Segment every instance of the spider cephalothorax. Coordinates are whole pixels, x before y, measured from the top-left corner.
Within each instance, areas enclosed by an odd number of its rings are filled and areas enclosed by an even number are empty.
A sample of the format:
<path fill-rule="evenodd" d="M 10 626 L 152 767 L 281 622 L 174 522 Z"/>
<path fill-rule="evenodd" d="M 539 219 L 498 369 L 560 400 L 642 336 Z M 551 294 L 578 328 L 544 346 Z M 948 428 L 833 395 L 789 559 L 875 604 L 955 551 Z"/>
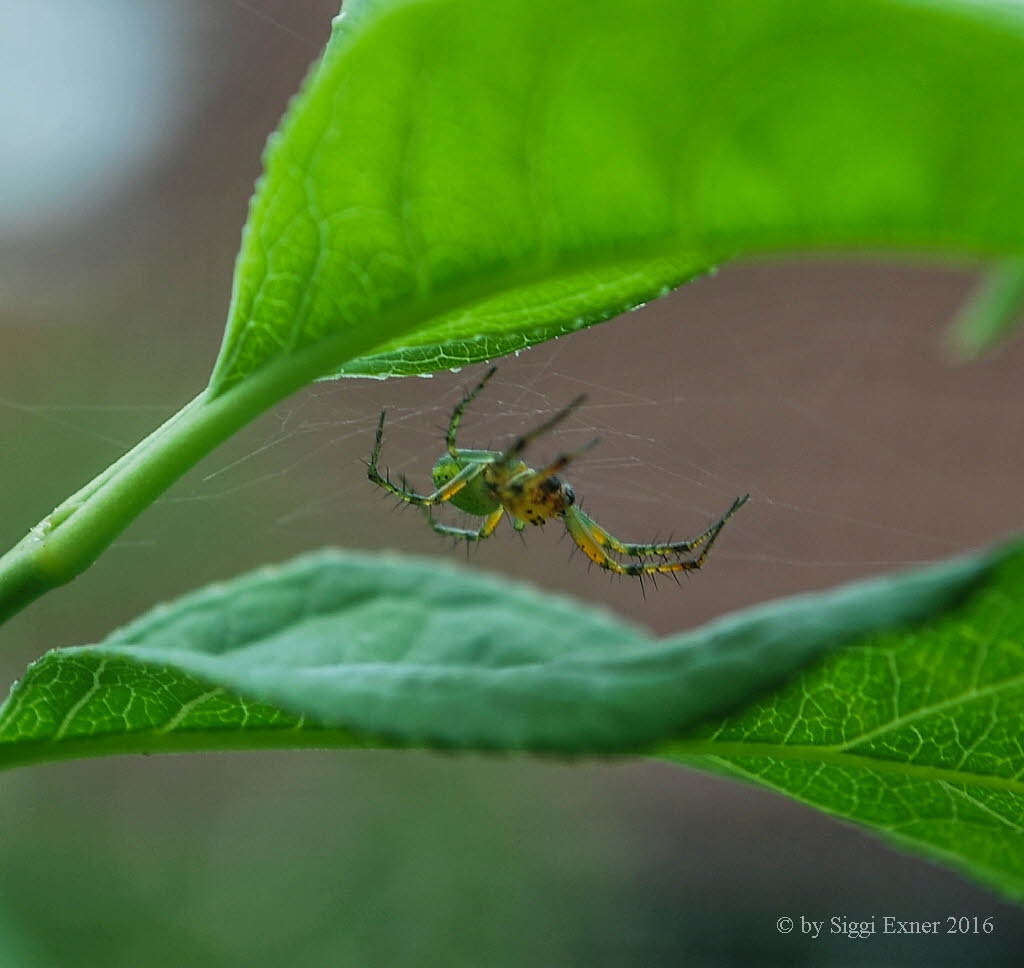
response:
<path fill-rule="evenodd" d="M 527 465 L 520 456 L 529 443 L 569 416 L 585 399 L 581 396 L 539 426 L 514 440 L 505 451 L 460 449 L 456 444 L 457 431 L 467 405 L 477 396 L 496 371 L 493 367 L 473 390 L 465 395 L 453 411 L 446 436 L 447 450 L 434 464 L 432 474 L 435 490 L 430 494 L 420 494 L 395 484 L 378 470 L 385 415 L 382 411 L 368 468 L 369 479 L 405 502 L 424 508 L 432 528 L 442 534 L 475 541 L 489 537 L 506 514 L 515 529 L 521 531 L 527 524 L 542 525 L 549 519 L 561 519 L 573 540 L 594 564 L 617 574 L 640 576 L 700 569 L 725 522 L 748 500 L 749 494 L 738 498 L 721 518 L 695 538 L 683 541 L 641 544 L 618 541 L 577 506 L 573 487 L 556 473 L 596 443 L 596 439 L 575 452 L 562 454 L 551 464 L 537 471 Z M 477 530 L 449 526 L 432 519 L 431 507 L 446 502 L 467 513 L 485 519 Z M 608 552 L 629 558 L 663 559 L 655 562 L 620 562 Z M 700 548 L 700 553 L 691 559 L 679 557 Z"/>
<path fill-rule="evenodd" d="M 514 522 L 542 525 L 549 519 L 563 516 L 575 502 L 575 495 L 571 485 L 554 475 L 542 476 L 519 459 L 509 460 L 500 459 L 484 465 L 482 471 L 449 499 L 452 505 L 468 513 L 484 517 L 503 508 Z M 442 488 L 453 480 L 471 462 L 445 454 L 435 463 L 432 474 L 435 487 Z"/>

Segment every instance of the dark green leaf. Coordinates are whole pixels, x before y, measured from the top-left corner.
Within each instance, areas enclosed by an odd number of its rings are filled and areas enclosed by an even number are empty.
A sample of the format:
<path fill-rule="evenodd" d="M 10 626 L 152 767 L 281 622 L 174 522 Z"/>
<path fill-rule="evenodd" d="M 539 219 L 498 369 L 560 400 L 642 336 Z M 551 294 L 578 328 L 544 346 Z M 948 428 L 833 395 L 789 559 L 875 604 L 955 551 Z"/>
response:
<path fill-rule="evenodd" d="M 661 751 L 674 760 L 748 779 L 879 831 L 897 843 L 956 866 L 1018 898 L 1024 898 L 1024 558 L 1020 551 L 1007 558 L 965 605 L 910 632 L 901 630 L 876 634 L 857 647 L 845 649 L 776 692 L 722 720 L 706 723 Z"/>
<path fill-rule="evenodd" d="M 837 644 L 899 621 L 932 613 L 984 573 L 987 559 L 973 556 L 920 572 L 844 586 L 833 592 L 771 603 L 667 640 L 655 641 L 610 614 L 503 580 L 424 561 L 328 552 L 207 589 L 150 613 L 97 646 L 53 651 L 31 667 L 0 714 L 0 761 L 61 755 L 65 744 L 74 744 L 69 754 L 143 747 L 157 750 L 190 744 L 263 745 L 268 732 L 286 730 L 285 745 L 318 745 L 325 726 L 345 733 L 328 741 L 353 743 L 352 733 L 393 743 L 448 747 L 603 752 L 641 748 L 712 712 L 727 709 Z M 297 725 L 295 717 L 305 717 L 315 725 Z"/>
<path fill-rule="evenodd" d="M 1019 547 L 767 604 L 659 642 L 608 614 L 510 582 L 424 561 L 326 552 L 206 589 L 148 614 L 97 646 L 52 651 L 32 666 L 0 711 L 0 766 L 106 753 L 228 748 L 412 745 L 443 748 L 522 750 L 573 754 L 645 751 L 759 782 L 884 832 L 899 842 L 946 860 L 1011 893 L 1024 896 L 1024 760 L 1020 737 L 1024 728 L 1024 550 Z M 826 661 L 770 694 L 763 692 L 820 656 Z M 723 721 L 706 717 L 749 703 Z"/>

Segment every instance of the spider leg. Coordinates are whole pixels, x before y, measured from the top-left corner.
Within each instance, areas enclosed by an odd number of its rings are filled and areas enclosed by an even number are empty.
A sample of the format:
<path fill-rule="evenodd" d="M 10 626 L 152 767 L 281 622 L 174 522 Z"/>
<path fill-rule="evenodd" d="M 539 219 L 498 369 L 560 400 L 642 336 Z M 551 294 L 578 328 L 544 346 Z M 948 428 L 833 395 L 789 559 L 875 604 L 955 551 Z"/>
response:
<path fill-rule="evenodd" d="M 547 467 L 543 467 L 539 470 L 529 467 L 510 477 L 505 486 L 506 491 L 520 492 L 527 491 L 539 483 L 561 470 L 564 466 L 592 449 L 598 442 L 599 438 L 595 437 L 582 447 L 564 454 L 559 454 Z M 527 526 L 514 515 L 512 519 L 519 522 L 513 526 L 518 530 Z M 597 528 L 593 520 L 585 515 L 588 523 Z M 603 529 L 598 528 L 606 537 L 611 538 Z"/>
<path fill-rule="evenodd" d="M 594 540 L 603 548 L 609 549 L 619 554 L 634 557 L 662 557 L 686 553 L 713 541 L 724 525 L 735 512 L 747 502 L 749 495 L 744 495 L 735 500 L 730 508 L 714 523 L 702 533 L 693 538 L 681 541 L 642 543 L 633 543 L 620 541 L 599 525 L 580 508 L 575 512 L 583 519 Z M 708 545 L 700 560 L 705 557 Z"/>
<path fill-rule="evenodd" d="M 393 484 L 386 471 L 383 476 L 378 469 L 386 411 L 381 411 L 373 450 L 367 466 L 367 476 L 371 481 L 405 502 L 417 506 L 426 507 L 447 502 L 483 471 L 484 464 L 470 463 L 441 487 L 428 494 L 421 494 L 407 488 L 403 477 L 401 486 Z"/>
<path fill-rule="evenodd" d="M 574 460 L 586 453 L 599 443 L 599 438 L 594 438 L 581 447 L 573 451 L 564 453 L 560 455 L 549 465 L 537 471 L 532 471 L 531 475 L 535 476 L 539 479 L 543 479 L 557 473 Z"/>
<path fill-rule="evenodd" d="M 461 454 L 456 445 L 456 439 L 458 428 L 465 410 L 470 403 L 476 398 L 496 372 L 497 367 L 491 367 L 474 389 L 465 394 L 462 399 L 453 410 L 448 427 L 446 438 L 447 449 L 450 456 L 457 459 Z"/>
<path fill-rule="evenodd" d="M 565 407 L 527 433 L 516 438 L 503 455 L 506 460 L 519 456 L 531 442 L 549 431 L 566 418 L 585 401 L 586 395 L 579 395 Z"/>
<path fill-rule="evenodd" d="M 701 552 L 693 559 L 666 561 L 650 564 L 632 562 L 623 564 L 610 556 L 605 549 L 617 550 L 621 548 L 648 549 L 634 552 L 622 551 L 618 553 L 637 555 L 648 554 L 658 555 L 662 552 L 648 550 L 659 546 L 630 545 L 620 542 L 599 526 L 575 506 L 568 510 L 564 518 L 566 527 L 571 537 L 590 559 L 601 567 L 617 574 L 640 577 L 698 570 L 703 566 L 714 543 L 729 517 L 746 501 L 748 496 L 736 500 L 727 513 L 704 534 L 689 544 L 690 548 L 703 545 Z M 686 542 L 673 543 L 681 546 Z"/>
<path fill-rule="evenodd" d="M 422 494 L 394 484 L 389 478 L 380 475 L 375 465 L 368 470 L 369 479 L 404 502 L 421 507 L 428 507 L 448 502 L 482 472 L 483 465 L 470 464 L 444 485 L 429 494 Z"/>
<path fill-rule="evenodd" d="M 469 542 L 484 540 L 492 535 L 504 516 L 504 509 L 500 508 L 487 516 L 483 525 L 477 530 L 456 527 L 437 522 L 432 516 L 428 508 L 426 512 L 430 524 L 434 531 L 440 534 L 463 539 Z"/>
<path fill-rule="evenodd" d="M 596 438 L 574 451 L 561 454 L 550 464 L 538 471 L 531 468 L 527 468 L 512 476 L 506 484 L 506 488 L 519 488 L 524 490 L 530 488 L 534 484 L 542 481 L 555 474 L 571 462 L 594 447 L 600 441 Z"/>

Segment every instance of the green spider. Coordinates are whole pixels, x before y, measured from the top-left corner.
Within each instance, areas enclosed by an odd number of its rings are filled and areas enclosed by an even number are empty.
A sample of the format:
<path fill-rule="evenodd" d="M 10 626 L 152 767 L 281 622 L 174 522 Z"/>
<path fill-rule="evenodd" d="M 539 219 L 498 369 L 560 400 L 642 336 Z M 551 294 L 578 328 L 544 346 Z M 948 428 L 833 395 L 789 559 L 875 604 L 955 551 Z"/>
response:
<path fill-rule="evenodd" d="M 560 517 L 573 541 L 597 566 L 617 574 L 641 577 L 700 570 L 725 523 L 748 500 L 749 495 L 740 496 L 716 522 L 693 539 L 660 543 L 623 543 L 600 526 L 577 506 L 573 486 L 554 475 L 597 443 L 596 439 L 574 452 L 564 453 L 539 471 L 527 466 L 519 457 L 529 444 L 567 418 L 586 398 L 582 395 L 532 430 L 516 438 L 505 451 L 463 449 L 456 446 L 457 431 L 465 410 L 497 371 L 492 367 L 472 391 L 466 394 L 453 411 L 446 434 L 447 452 L 435 462 L 432 473 L 435 489 L 431 494 L 420 494 L 408 489 L 403 476 L 401 486 L 394 484 L 386 473 L 382 477 L 378 469 L 386 412 L 382 410 L 368 467 L 368 479 L 405 502 L 423 508 L 434 532 L 475 542 L 490 537 L 506 514 L 516 531 L 522 531 L 527 524 L 542 525 L 549 519 Z M 468 514 L 486 519 L 477 530 L 455 527 L 438 522 L 432 517 L 431 508 L 447 502 Z M 608 551 L 630 558 L 669 558 L 688 554 L 700 548 L 696 557 L 650 563 L 617 561 Z"/>

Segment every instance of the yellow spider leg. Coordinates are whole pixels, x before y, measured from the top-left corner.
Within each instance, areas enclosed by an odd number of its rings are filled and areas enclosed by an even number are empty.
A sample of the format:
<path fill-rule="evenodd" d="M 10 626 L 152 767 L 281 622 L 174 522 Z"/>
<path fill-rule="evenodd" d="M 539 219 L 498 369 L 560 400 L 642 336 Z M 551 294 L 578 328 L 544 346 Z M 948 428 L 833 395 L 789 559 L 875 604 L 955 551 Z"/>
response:
<path fill-rule="evenodd" d="M 613 547 L 608 540 L 612 537 L 603 529 L 596 530 L 592 520 L 573 506 L 567 512 L 564 518 L 566 527 L 573 540 L 589 558 L 600 567 L 617 574 L 635 576 L 677 573 L 675 572 L 698 570 L 703 566 L 713 545 L 725 522 L 725 518 L 716 523 L 701 552 L 696 558 L 678 561 L 665 561 L 654 564 L 628 563 L 622 564 L 607 554 L 604 547 Z"/>
<path fill-rule="evenodd" d="M 462 399 L 453 410 L 446 436 L 447 449 L 450 456 L 457 458 L 461 455 L 456 445 L 457 431 L 466 408 L 479 394 L 496 372 L 497 367 L 491 367 L 474 389 L 464 395 Z"/>
<path fill-rule="evenodd" d="M 485 539 L 491 536 L 501 521 L 505 513 L 503 507 L 488 515 L 483 525 L 477 530 L 467 529 L 451 526 L 435 521 L 428 510 L 427 514 L 429 522 L 434 531 L 440 534 L 463 539 L 469 541 L 477 541 Z"/>
<path fill-rule="evenodd" d="M 382 442 L 386 411 L 382 411 L 379 420 L 374 447 L 367 466 L 369 479 L 401 500 L 414 505 L 424 507 L 447 502 L 480 474 L 486 465 L 482 463 L 470 463 L 441 487 L 427 495 L 420 494 L 405 487 L 394 484 L 386 474 L 381 476 L 378 465 Z"/>
<path fill-rule="evenodd" d="M 709 540 L 713 541 L 717 534 L 732 515 L 748 501 L 750 495 L 745 495 L 736 499 L 728 511 L 717 521 L 695 538 L 675 542 L 657 543 L 634 543 L 622 542 L 604 529 L 579 508 L 575 510 L 591 533 L 594 541 L 603 548 L 607 548 L 619 554 L 635 557 L 655 557 L 686 553 L 699 547 Z"/>
<path fill-rule="evenodd" d="M 404 502 L 421 507 L 427 507 L 447 502 L 481 473 L 484 465 L 470 464 L 444 485 L 428 495 L 424 495 L 395 484 L 386 477 L 380 475 L 375 465 L 370 467 L 368 474 L 369 479 Z"/>

